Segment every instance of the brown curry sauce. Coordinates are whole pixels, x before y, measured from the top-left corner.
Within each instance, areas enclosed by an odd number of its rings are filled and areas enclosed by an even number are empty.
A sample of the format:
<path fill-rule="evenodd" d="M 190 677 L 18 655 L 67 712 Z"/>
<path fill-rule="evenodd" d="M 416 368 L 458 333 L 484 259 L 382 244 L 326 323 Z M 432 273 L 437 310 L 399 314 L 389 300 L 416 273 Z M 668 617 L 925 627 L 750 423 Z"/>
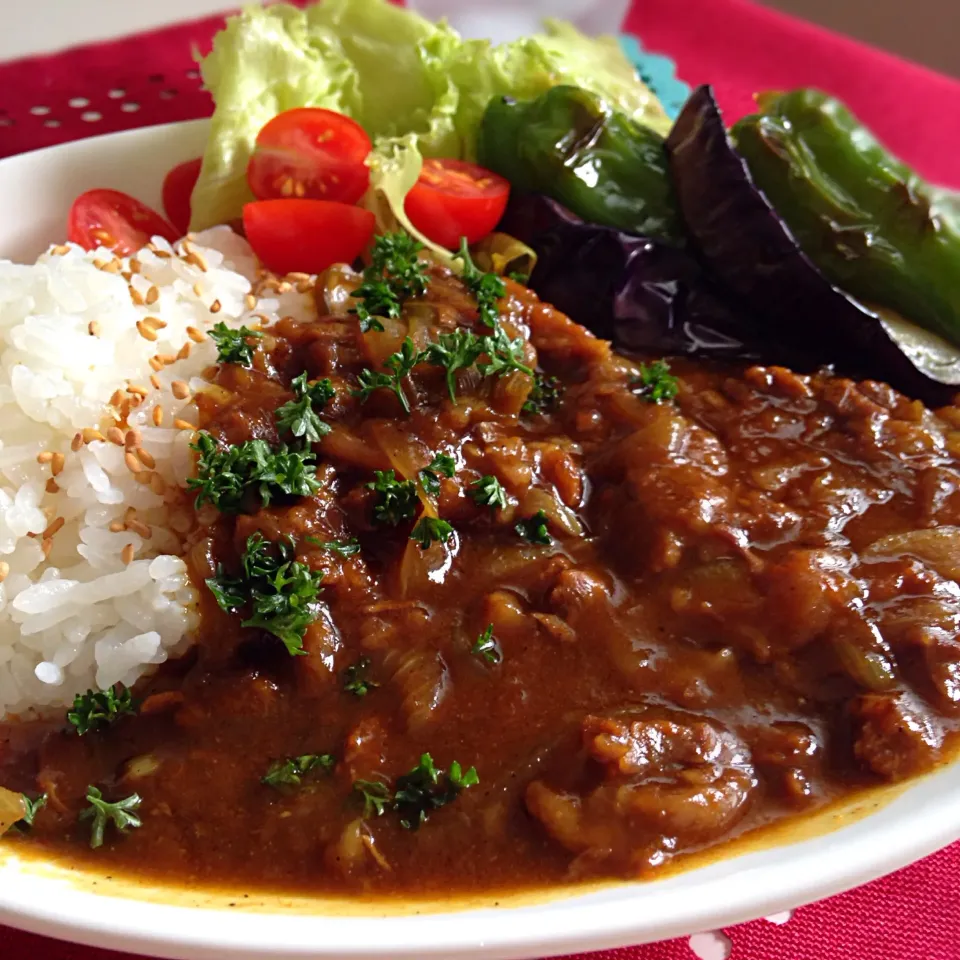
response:
<path fill-rule="evenodd" d="M 263 339 L 253 369 L 227 364 L 210 373 L 218 389 L 199 399 L 204 428 L 230 444 L 256 437 L 277 442 L 274 414 L 297 374 L 332 378 L 337 394 L 322 415 L 335 429 L 318 444 L 318 494 L 234 518 L 203 510 L 188 556 L 201 596 L 201 624 L 193 650 L 140 685 L 141 713 L 83 737 L 58 729 L 34 749 L 0 751 L 0 782 L 13 789 L 50 796 L 25 842 L 72 855 L 105 871 L 127 870 L 189 882 L 301 891 L 441 894 L 548 886 L 588 876 L 649 876 L 662 863 L 874 785 L 915 775 L 940 762 L 960 726 L 960 547 L 960 409 L 932 413 L 881 385 L 765 368 L 735 369 L 676 361 L 680 390 L 675 402 L 649 403 L 633 383 L 638 367 L 512 282 L 501 313 L 508 332 L 528 338 L 527 362 L 558 378 L 563 388 L 557 408 L 536 416 L 522 412 L 531 380 L 519 373 L 499 379 L 459 373 L 457 403 L 450 403 L 440 370 L 419 366 L 406 385 L 410 415 L 383 389 L 363 405 L 351 394 L 360 368 L 378 367 L 408 333 L 421 344 L 458 325 L 476 325 L 476 309 L 459 282 L 438 268 L 426 300 L 384 332 L 363 334 L 344 310 L 309 322 L 282 321 Z M 306 656 L 291 658 L 279 641 L 220 611 L 203 583 L 221 562 L 230 568 L 254 531 L 296 537 L 298 559 L 324 572 L 322 615 L 306 630 Z M 443 769 L 456 759 L 481 779 L 416 830 L 404 829 L 395 814 L 365 818 L 355 780 L 394 782 L 427 751 Z M 457 530 L 453 544 L 422 549 L 408 538 L 413 521 L 392 528 L 374 521 L 373 471 L 391 469 L 410 480 L 440 451 L 456 457 L 456 476 L 441 479 L 436 511 Z M 89 824 L 77 822 L 90 783 L 114 800 L 137 791 L 143 824 L 88 850 Z M 300 786 L 270 787 L 260 781 L 274 760 L 326 752 L 337 758 L 332 771 L 311 771 Z M 483 475 L 497 476 L 511 498 L 505 511 L 476 505 L 470 485 Z M 550 545 L 521 541 L 514 525 L 543 508 L 549 515 Z M 364 657 L 374 687 L 361 697 L 345 690 L 345 671 Z M 494 664 L 471 651 L 488 624 L 503 658 Z M 360 541 L 360 553 L 343 558 L 304 539 Z"/>

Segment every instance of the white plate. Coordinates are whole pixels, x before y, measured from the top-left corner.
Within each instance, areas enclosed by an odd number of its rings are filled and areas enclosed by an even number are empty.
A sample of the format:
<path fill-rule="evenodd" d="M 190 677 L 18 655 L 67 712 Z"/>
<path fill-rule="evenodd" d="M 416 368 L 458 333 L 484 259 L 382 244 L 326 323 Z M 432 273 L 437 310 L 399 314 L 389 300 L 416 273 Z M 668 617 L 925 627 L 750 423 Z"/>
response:
<path fill-rule="evenodd" d="M 47 870 L 0 861 L 0 923 L 94 945 L 177 958 L 282 958 L 299 957 L 412 960 L 466 958 L 530 958 L 633 944 L 722 927 L 780 911 L 839 892 L 911 863 L 960 837 L 960 763 L 918 782 L 873 814 L 813 839 L 741 855 L 650 884 L 620 884 L 525 905 L 459 909 L 453 912 L 401 915 L 339 916 L 319 904 L 313 915 L 291 915 L 281 901 L 233 909 L 178 906 L 169 902 L 151 902 L 92 893 Z M 196 122 L 122 133 L 39 151 L 0 162 L 0 255 L 24 259 L 63 239 L 65 214 L 73 197 L 83 190 L 103 185 L 127 191 L 156 205 L 163 175 L 173 164 L 200 153 L 207 125 Z"/>

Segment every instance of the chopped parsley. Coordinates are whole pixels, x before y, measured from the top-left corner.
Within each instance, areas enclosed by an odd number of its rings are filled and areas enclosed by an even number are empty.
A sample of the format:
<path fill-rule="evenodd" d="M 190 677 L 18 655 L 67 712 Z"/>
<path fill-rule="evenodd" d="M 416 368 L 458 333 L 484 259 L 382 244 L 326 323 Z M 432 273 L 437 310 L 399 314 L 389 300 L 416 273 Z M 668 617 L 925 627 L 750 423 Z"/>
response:
<path fill-rule="evenodd" d="M 309 543 L 321 549 L 338 554 L 343 557 L 349 557 L 357 554 L 362 550 L 359 541 L 355 538 L 348 541 L 322 541 L 311 536 L 306 536 L 304 539 Z"/>
<path fill-rule="evenodd" d="M 364 805 L 363 816 L 366 818 L 382 816 L 393 803 L 393 795 L 388 785 L 381 781 L 355 780 L 353 786 L 353 790 L 363 796 Z"/>
<path fill-rule="evenodd" d="M 367 676 L 372 662 L 366 657 L 361 657 L 356 663 L 346 668 L 343 673 L 343 690 L 359 698 L 365 697 L 370 691 L 379 687 L 380 683 L 372 680 Z"/>
<path fill-rule="evenodd" d="M 545 375 L 537 372 L 534 376 L 534 383 L 526 401 L 523 405 L 522 412 L 532 415 L 545 413 L 558 405 L 562 389 L 559 380 L 555 377 Z"/>
<path fill-rule="evenodd" d="M 411 533 L 410 539 L 416 542 L 422 550 L 428 549 L 433 542 L 444 542 L 450 539 L 454 533 L 454 527 L 448 522 L 436 517 L 422 516 Z"/>
<path fill-rule="evenodd" d="M 431 812 L 453 802 L 463 790 L 480 783 L 474 766 L 464 771 L 459 763 L 454 761 L 447 772 L 438 769 L 429 753 L 424 753 L 417 766 L 396 780 L 396 790 L 391 790 L 388 784 L 381 781 L 356 780 L 352 788 L 364 798 L 364 817 L 381 816 L 388 811 L 398 812 L 402 827 L 415 831 L 428 819 Z"/>
<path fill-rule="evenodd" d="M 495 274 L 481 272 L 474 263 L 470 255 L 466 237 L 461 237 L 459 250 L 454 256 L 464 264 L 461 278 L 476 300 L 480 322 L 490 328 L 497 328 L 499 315 L 498 301 L 506 295 L 506 288 L 502 278 Z"/>
<path fill-rule="evenodd" d="M 25 794 L 21 794 L 25 810 L 24 815 L 19 822 L 25 824 L 29 827 L 33 826 L 36 815 L 46 804 L 48 800 L 48 795 L 45 792 L 33 800 Z"/>
<path fill-rule="evenodd" d="M 419 477 L 424 490 L 432 496 L 436 496 L 440 490 L 440 477 L 452 478 L 455 474 L 456 462 L 452 456 L 440 453 L 435 455 L 427 467 L 419 471 Z"/>
<path fill-rule="evenodd" d="M 378 522 L 395 526 L 414 516 L 418 499 L 415 484 L 410 480 L 397 480 L 394 470 L 387 471 L 375 471 L 375 480 L 366 484 L 367 488 L 376 492 L 378 496 L 373 511 L 374 519 Z"/>
<path fill-rule="evenodd" d="M 80 820 L 92 819 L 90 847 L 96 849 L 103 845 L 105 827 L 112 822 L 120 832 L 124 832 L 129 828 L 138 828 L 143 824 L 136 812 L 142 803 L 140 796 L 135 793 L 123 799 L 113 803 L 103 800 L 101 791 L 96 786 L 88 786 L 86 798 L 90 806 L 80 814 Z"/>
<path fill-rule="evenodd" d="M 648 366 L 640 363 L 638 376 L 632 381 L 632 386 L 636 395 L 649 402 L 656 403 L 672 400 L 677 394 L 679 390 L 679 380 L 671 374 L 669 364 L 662 360 L 653 362 Z"/>
<path fill-rule="evenodd" d="M 209 335 L 218 348 L 218 363 L 235 363 L 251 367 L 253 360 L 253 348 L 248 341 L 262 338 L 263 334 L 243 326 L 238 329 L 230 329 L 224 322 L 219 322 L 209 331 Z"/>
<path fill-rule="evenodd" d="M 215 576 L 205 581 L 221 608 L 232 613 L 246 607 L 251 615 L 240 625 L 261 629 L 272 634 L 282 641 L 290 655 L 303 655 L 303 638 L 307 627 L 314 619 L 314 607 L 321 588 L 322 571 L 314 571 L 296 560 L 294 543 L 290 537 L 274 542 L 267 541 L 259 531 L 248 537 L 242 563 L 242 577 L 228 575 L 220 564 Z"/>
<path fill-rule="evenodd" d="M 493 625 L 491 622 L 477 638 L 471 649 L 471 653 L 481 658 L 489 663 L 498 664 L 502 661 L 502 653 L 498 643 L 493 634 Z"/>
<path fill-rule="evenodd" d="M 428 818 L 431 812 L 454 801 L 463 790 L 480 783 L 475 767 L 470 767 L 467 771 L 463 771 L 460 764 L 454 760 L 446 773 L 437 769 L 430 754 L 426 753 L 421 756 L 419 764 L 413 770 L 397 779 L 393 804 L 400 817 L 401 825 L 410 830 L 417 830 Z"/>
<path fill-rule="evenodd" d="M 553 542 L 548 532 L 548 518 L 543 510 L 539 510 L 532 517 L 519 521 L 515 526 L 516 533 L 523 539 L 536 544 L 548 545 Z"/>
<path fill-rule="evenodd" d="M 322 755 L 303 755 L 274 762 L 261 780 L 263 784 L 277 788 L 286 785 L 299 786 L 306 775 L 317 769 L 328 771 L 336 764 L 336 758 L 330 754 Z"/>
<path fill-rule="evenodd" d="M 249 440 L 239 445 L 221 448 L 209 432 L 200 431 L 191 448 L 199 453 L 196 476 L 187 480 L 188 489 L 196 491 L 196 507 L 210 503 L 223 513 L 241 513 L 245 508 L 259 505 L 267 506 L 280 495 L 309 496 L 319 488 L 314 455 L 311 450 L 293 450 L 283 444 L 274 449 L 262 439 Z"/>
<path fill-rule="evenodd" d="M 451 401 L 456 401 L 456 371 L 471 368 L 485 351 L 484 342 L 471 331 L 464 328 L 458 328 L 451 332 L 440 334 L 437 341 L 428 344 L 422 355 L 423 361 L 432 365 L 442 367 L 445 371 L 447 387 Z"/>
<path fill-rule="evenodd" d="M 279 407 L 275 414 L 278 430 L 282 433 L 288 431 L 295 437 L 310 443 L 318 442 L 331 431 L 331 427 L 319 418 L 318 412 L 335 396 L 332 382 L 325 378 L 313 383 L 307 383 L 307 373 L 303 372 L 291 381 L 291 389 L 296 398 Z"/>
<path fill-rule="evenodd" d="M 92 689 L 75 697 L 73 707 L 67 714 L 67 719 L 75 728 L 78 735 L 83 735 L 89 732 L 106 728 L 122 716 L 135 714 L 136 710 L 130 690 L 119 684 L 106 690 L 97 691 Z"/>
<path fill-rule="evenodd" d="M 404 232 L 376 236 L 371 253 L 371 263 L 364 271 L 363 282 L 352 295 L 358 302 L 352 312 L 358 316 L 362 332 L 385 329 L 379 318 L 399 318 L 403 304 L 406 300 L 425 296 L 428 284 L 424 263 L 418 258 L 422 244 Z"/>
<path fill-rule="evenodd" d="M 508 278 L 521 285 L 525 285 L 529 282 L 530 274 L 519 271 L 513 271 L 507 274 Z"/>
<path fill-rule="evenodd" d="M 359 397 L 364 403 L 375 390 L 383 388 L 391 390 L 396 396 L 406 413 L 410 414 L 410 405 L 401 385 L 403 381 L 423 358 L 423 354 L 417 350 L 413 341 L 408 335 L 402 343 L 401 350 L 389 356 L 383 366 L 390 372 L 376 371 L 369 368 L 362 370 L 358 378 L 359 389 L 354 391 L 354 395 Z"/>
<path fill-rule="evenodd" d="M 498 326 L 494 334 L 483 337 L 481 341 L 484 353 L 488 355 L 488 361 L 477 366 L 483 376 L 504 376 L 517 370 L 529 376 L 533 376 L 533 370 L 523 362 L 524 358 L 524 342 L 522 338 L 510 340 L 503 328 Z"/>
<path fill-rule="evenodd" d="M 471 483 L 470 497 L 480 506 L 487 506 L 494 509 L 499 508 L 504 510 L 507 506 L 507 493 L 496 476 L 486 475 Z"/>

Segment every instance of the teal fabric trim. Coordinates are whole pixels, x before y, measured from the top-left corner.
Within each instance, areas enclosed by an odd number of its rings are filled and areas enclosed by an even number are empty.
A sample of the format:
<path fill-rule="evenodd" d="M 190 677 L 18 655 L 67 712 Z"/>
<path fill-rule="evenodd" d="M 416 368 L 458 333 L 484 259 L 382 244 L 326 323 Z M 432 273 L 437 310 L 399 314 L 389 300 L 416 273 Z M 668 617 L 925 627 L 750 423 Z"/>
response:
<path fill-rule="evenodd" d="M 622 34 L 619 39 L 623 51 L 635 66 L 641 78 L 660 100 L 670 118 L 675 119 L 690 93 L 690 87 L 676 76 L 676 65 L 673 60 L 666 56 L 645 51 L 637 37 Z"/>

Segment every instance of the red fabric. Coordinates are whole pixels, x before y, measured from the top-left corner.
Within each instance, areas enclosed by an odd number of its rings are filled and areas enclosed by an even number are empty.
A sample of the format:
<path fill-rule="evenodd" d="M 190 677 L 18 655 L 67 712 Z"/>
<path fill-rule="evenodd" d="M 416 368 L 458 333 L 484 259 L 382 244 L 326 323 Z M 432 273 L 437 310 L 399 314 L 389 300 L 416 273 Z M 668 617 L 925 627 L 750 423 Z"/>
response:
<path fill-rule="evenodd" d="M 903 158 L 936 182 L 960 187 L 960 82 L 739 0 L 639 0 L 626 26 L 641 37 L 647 49 L 666 53 L 676 60 L 679 75 L 689 83 L 712 82 L 730 121 L 751 109 L 753 91 L 814 84 L 841 96 Z M 210 113 L 210 99 L 201 89 L 192 58 L 194 45 L 205 51 L 222 19 L 215 17 L 136 37 L 0 66 L 0 156 L 136 126 L 194 118 Z M 761 919 L 726 931 L 735 960 L 960 960 L 960 848 L 959 844 L 891 876 L 837 897 L 805 907 L 782 926 Z M 0 956 L 6 960 L 118 960 L 125 956 L 59 943 L 0 927 Z M 590 960 L 697 960 L 687 937 L 659 944 L 594 954 Z M 89 105 L 70 107 L 73 98 L 85 98 Z M 134 103 L 139 109 L 127 112 L 122 105 Z"/>

